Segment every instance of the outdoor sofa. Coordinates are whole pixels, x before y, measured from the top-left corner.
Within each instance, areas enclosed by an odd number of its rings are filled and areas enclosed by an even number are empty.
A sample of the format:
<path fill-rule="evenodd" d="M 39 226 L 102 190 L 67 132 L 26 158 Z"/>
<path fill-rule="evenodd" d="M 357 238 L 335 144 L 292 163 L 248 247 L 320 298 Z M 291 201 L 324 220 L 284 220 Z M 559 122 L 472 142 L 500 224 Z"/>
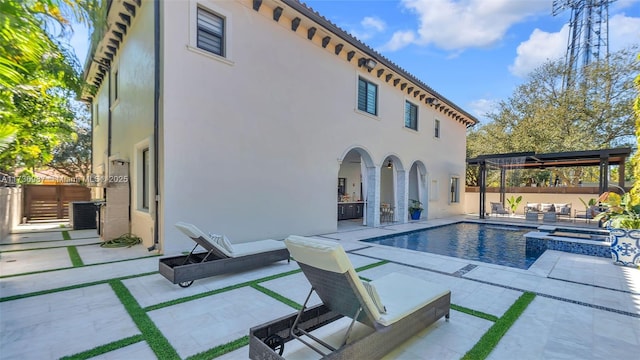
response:
<path fill-rule="evenodd" d="M 174 224 L 180 231 L 197 243 L 188 255 L 164 258 L 159 260 L 159 272 L 170 281 L 183 287 L 189 287 L 194 280 L 227 273 L 237 272 L 260 267 L 283 260 L 290 261 L 290 256 L 284 242 L 270 239 L 241 243 L 231 243 L 225 235 L 206 234 L 193 224 L 182 222 Z M 204 248 L 204 252 L 194 253 L 198 246 Z"/>
<path fill-rule="evenodd" d="M 370 282 L 361 281 L 341 245 L 335 242 L 291 235 L 285 240 L 286 245 L 311 285 L 311 289 L 300 311 L 250 329 L 250 339 L 249 358 L 254 359 L 283 359 L 285 344 L 295 339 L 303 343 L 292 356 L 300 356 L 299 351 L 315 352 L 325 359 L 379 359 L 441 318 L 449 319 L 451 291 L 442 286 L 399 273 L 391 273 Z M 343 318 L 351 319 L 347 329 L 322 338 L 315 336 L 323 327 Z M 323 303 L 311 307 L 307 306 L 313 291 L 319 296 Z"/>

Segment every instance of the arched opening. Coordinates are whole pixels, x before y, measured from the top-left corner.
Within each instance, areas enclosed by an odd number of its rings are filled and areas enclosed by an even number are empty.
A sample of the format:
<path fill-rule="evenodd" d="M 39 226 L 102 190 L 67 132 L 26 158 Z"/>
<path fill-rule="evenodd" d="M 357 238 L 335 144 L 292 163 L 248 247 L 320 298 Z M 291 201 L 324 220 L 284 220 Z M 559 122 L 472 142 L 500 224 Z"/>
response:
<path fill-rule="evenodd" d="M 408 192 L 409 206 L 413 205 L 411 200 L 419 201 L 421 206 L 423 209 L 420 213 L 419 219 L 428 219 L 428 204 L 427 181 L 426 183 L 427 174 L 425 165 L 420 161 L 415 161 L 411 167 L 408 176 Z"/>
<path fill-rule="evenodd" d="M 399 158 L 394 155 L 389 155 L 383 160 L 380 171 L 380 222 L 383 223 L 407 222 L 407 215 L 408 209 L 406 183 L 406 172 Z"/>
<path fill-rule="evenodd" d="M 350 227 L 366 225 L 371 226 L 376 226 L 380 223 L 374 220 L 377 212 L 374 207 L 376 195 L 376 188 L 375 184 L 376 174 L 376 168 L 371 157 L 367 151 L 360 147 L 355 147 L 350 149 L 339 159 L 340 163 L 337 179 L 337 220 L 339 229 L 346 229 Z"/>

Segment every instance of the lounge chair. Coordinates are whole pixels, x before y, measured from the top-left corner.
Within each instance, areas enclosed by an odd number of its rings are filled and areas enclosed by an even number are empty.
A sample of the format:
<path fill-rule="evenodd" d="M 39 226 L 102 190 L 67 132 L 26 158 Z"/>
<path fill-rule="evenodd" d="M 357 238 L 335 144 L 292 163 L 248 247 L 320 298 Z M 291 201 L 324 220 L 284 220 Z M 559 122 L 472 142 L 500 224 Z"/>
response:
<path fill-rule="evenodd" d="M 496 202 L 491 202 L 491 214 L 502 215 L 509 215 L 509 211 L 503 207 L 502 203 Z"/>
<path fill-rule="evenodd" d="M 267 265 L 276 262 L 290 259 L 289 253 L 283 241 L 269 239 L 250 242 L 233 244 L 223 235 L 208 235 L 192 224 L 179 222 L 174 225 L 182 232 L 193 240 L 196 244 L 189 254 L 185 256 L 179 256 L 160 259 L 159 266 L 159 272 L 170 281 L 182 287 L 190 287 L 194 280 L 221 274 L 242 271 Z M 198 246 L 204 248 L 206 252 L 194 253 Z"/>
<path fill-rule="evenodd" d="M 326 359 L 373 359 L 380 358 L 444 316 L 448 321 L 450 309 L 450 290 L 414 277 L 396 273 L 388 274 L 369 283 L 360 280 L 341 245 L 333 242 L 290 235 L 285 242 L 292 256 L 298 263 L 311 285 L 311 289 L 303 306 L 299 312 L 250 329 L 250 359 L 282 359 L 285 343 L 295 338 Z M 343 338 L 330 340 L 318 338 L 310 332 L 344 317 L 352 319 Z M 314 290 L 323 303 L 307 309 L 308 301 Z M 365 335 L 358 337 L 353 330 L 356 320 L 361 335 L 363 326 Z"/>

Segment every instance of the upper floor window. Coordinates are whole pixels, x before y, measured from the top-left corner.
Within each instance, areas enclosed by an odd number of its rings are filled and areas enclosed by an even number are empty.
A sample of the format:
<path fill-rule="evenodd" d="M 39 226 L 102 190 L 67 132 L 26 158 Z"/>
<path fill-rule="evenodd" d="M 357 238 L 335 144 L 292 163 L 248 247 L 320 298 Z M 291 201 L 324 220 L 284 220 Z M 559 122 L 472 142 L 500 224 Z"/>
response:
<path fill-rule="evenodd" d="M 99 118 L 99 105 L 100 104 L 96 103 L 94 109 L 94 110 L 93 116 L 95 121 L 95 126 L 99 126 L 100 123 Z"/>
<path fill-rule="evenodd" d="M 406 100 L 405 105 L 405 127 L 415 130 L 419 129 L 418 128 L 418 107 Z"/>
<path fill-rule="evenodd" d="M 114 73 L 114 82 L 113 86 L 114 86 L 113 90 L 114 94 L 113 95 L 113 99 L 114 101 L 118 100 L 119 96 L 119 72 L 117 69 Z"/>
<path fill-rule="evenodd" d="M 440 120 L 437 120 L 436 118 L 434 125 L 434 135 L 436 138 L 440 138 Z"/>
<path fill-rule="evenodd" d="M 197 8 L 197 47 L 220 56 L 225 56 L 224 45 L 224 36 L 225 20 L 221 17 L 201 8 Z"/>
<path fill-rule="evenodd" d="M 373 115 L 377 115 L 377 85 L 367 81 L 362 78 L 359 78 L 358 87 L 358 109 Z"/>

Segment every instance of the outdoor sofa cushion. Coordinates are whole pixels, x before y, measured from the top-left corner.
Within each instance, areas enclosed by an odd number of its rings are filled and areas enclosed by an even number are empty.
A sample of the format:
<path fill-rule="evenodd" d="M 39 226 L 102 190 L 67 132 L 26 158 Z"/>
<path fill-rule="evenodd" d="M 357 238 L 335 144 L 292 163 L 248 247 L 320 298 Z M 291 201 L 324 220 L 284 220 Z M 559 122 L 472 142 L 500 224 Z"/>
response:
<path fill-rule="evenodd" d="M 555 204 L 554 204 L 556 211 L 557 214 L 562 215 L 570 215 L 571 213 L 571 204 L 563 203 L 557 203 Z"/>

